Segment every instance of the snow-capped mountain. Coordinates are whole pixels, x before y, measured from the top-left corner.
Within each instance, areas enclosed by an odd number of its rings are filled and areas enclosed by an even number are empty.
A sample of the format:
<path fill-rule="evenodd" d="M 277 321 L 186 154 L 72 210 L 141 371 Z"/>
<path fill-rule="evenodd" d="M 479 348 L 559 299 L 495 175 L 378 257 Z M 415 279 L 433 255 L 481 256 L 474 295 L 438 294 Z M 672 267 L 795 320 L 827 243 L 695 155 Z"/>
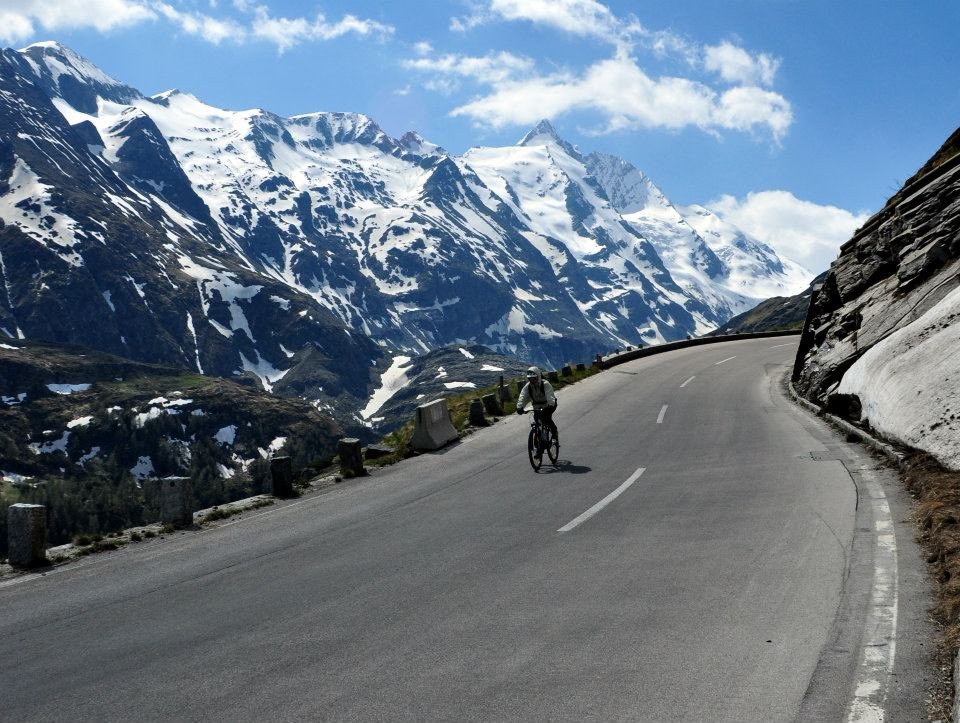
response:
<path fill-rule="evenodd" d="M 768 249 L 724 238 L 708 242 L 637 169 L 609 156 L 583 156 L 544 122 L 514 147 L 473 149 L 459 158 L 412 132 L 395 140 L 364 115 L 320 112 L 286 119 L 264 110 L 221 110 L 179 90 L 146 97 L 57 43 L 0 52 L 0 276 L 0 334 L 79 343 L 137 359 L 178 363 L 208 374 L 248 374 L 267 390 L 301 396 L 342 416 L 362 409 L 391 357 L 457 344 L 475 344 L 552 366 L 614 347 L 667 340 L 709 330 L 757 300 L 761 284 L 789 283 L 789 267 Z M 750 286 L 751 270 L 763 278 Z"/>

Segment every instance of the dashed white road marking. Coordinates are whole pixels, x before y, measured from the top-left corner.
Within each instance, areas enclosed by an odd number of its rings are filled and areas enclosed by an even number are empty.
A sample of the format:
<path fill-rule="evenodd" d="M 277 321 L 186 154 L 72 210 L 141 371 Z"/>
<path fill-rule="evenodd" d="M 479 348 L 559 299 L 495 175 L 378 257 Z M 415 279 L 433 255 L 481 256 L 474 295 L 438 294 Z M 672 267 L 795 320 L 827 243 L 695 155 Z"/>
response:
<path fill-rule="evenodd" d="M 874 577 L 861 645 L 862 651 L 854 681 L 854 692 L 847 723 L 882 723 L 886 717 L 884 707 L 888 697 L 895 658 L 898 609 L 898 581 L 896 536 L 888 501 L 881 485 L 871 471 L 863 470 L 866 492 L 873 508 L 875 538 Z"/>
<path fill-rule="evenodd" d="M 791 343 L 780 344 L 773 346 L 767 348 L 772 349 L 780 348 L 786 346 L 790 346 L 794 343 L 793 342 L 789 342 Z"/>
<path fill-rule="evenodd" d="M 716 362 L 715 365 L 719 365 L 736 358 L 736 355 L 730 357 L 720 361 Z"/>
<path fill-rule="evenodd" d="M 557 530 L 560 533 L 565 533 L 575 528 L 595 515 L 603 509 L 633 484 L 644 472 L 646 468 L 638 468 L 629 478 L 612 492 L 590 508 L 567 524 Z"/>
<path fill-rule="evenodd" d="M 695 376 L 692 376 L 689 378 L 680 385 L 680 389 L 686 386 L 696 378 Z"/>
<path fill-rule="evenodd" d="M 667 410 L 669 405 L 663 405 L 661 409 L 657 418 L 657 424 L 662 424 Z"/>

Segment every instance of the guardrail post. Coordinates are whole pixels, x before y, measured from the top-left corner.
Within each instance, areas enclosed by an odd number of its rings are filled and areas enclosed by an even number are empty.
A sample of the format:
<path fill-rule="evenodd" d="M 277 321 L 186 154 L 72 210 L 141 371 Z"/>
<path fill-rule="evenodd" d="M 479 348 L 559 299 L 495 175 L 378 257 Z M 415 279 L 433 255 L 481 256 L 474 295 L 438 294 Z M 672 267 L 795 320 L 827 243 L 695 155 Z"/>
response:
<path fill-rule="evenodd" d="M 559 381 L 559 375 L 557 371 L 549 371 L 547 374 L 547 379 L 551 382 L 555 382 Z"/>
<path fill-rule="evenodd" d="M 487 426 L 487 421 L 484 412 L 484 404 L 482 400 L 478 398 L 476 398 L 471 401 L 469 409 L 469 422 L 471 426 L 480 427 Z"/>
<path fill-rule="evenodd" d="M 177 527 L 190 527 L 193 523 L 193 504 L 192 483 L 190 477 L 166 477 L 158 480 L 159 488 L 160 515 L 162 524 L 171 524 Z"/>
<path fill-rule="evenodd" d="M 502 416 L 503 412 L 497 395 L 491 394 L 482 396 L 482 403 L 484 408 L 489 415 L 494 417 L 498 416 Z"/>
<path fill-rule="evenodd" d="M 503 375 L 499 377 L 499 398 L 501 403 L 506 402 L 512 401 L 512 396 L 510 392 L 509 386 L 505 384 Z"/>
<path fill-rule="evenodd" d="M 363 467 L 361 441 L 356 438 L 345 438 L 338 441 L 338 452 L 340 463 L 341 475 L 349 477 L 362 476 L 366 473 Z"/>
<path fill-rule="evenodd" d="M 8 537 L 8 561 L 13 567 L 28 568 L 48 565 L 45 552 L 47 515 L 45 506 L 32 504 L 16 503 L 9 507 L 7 513 Z"/>
<path fill-rule="evenodd" d="M 573 371 L 572 366 L 568 364 L 562 367 L 560 372 L 561 376 L 567 377 L 573 375 Z"/>
<path fill-rule="evenodd" d="M 586 370 L 586 368 L 585 364 L 581 363 L 577 363 L 576 365 L 576 369 L 578 372 L 582 372 Z"/>
<path fill-rule="evenodd" d="M 288 498 L 294 496 L 293 487 L 293 474 L 292 461 L 289 456 L 280 456 L 271 458 L 270 465 L 273 495 L 279 498 Z"/>

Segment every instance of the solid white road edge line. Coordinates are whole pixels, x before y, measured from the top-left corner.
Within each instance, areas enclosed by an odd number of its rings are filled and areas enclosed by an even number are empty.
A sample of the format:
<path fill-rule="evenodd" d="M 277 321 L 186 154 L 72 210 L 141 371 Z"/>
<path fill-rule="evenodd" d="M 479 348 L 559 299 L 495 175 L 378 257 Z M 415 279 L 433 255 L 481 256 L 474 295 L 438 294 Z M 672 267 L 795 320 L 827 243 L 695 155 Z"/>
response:
<path fill-rule="evenodd" d="M 871 471 L 863 470 L 867 494 L 872 504 L 876 540 L 873 584 L 866 617 L 864 635 L 861 641 L 862 651 L 854 681 L 854 692 L 847 723 L 883 723 L 885 716 L 884 706 L 888 696 L 895 661 L 898 608 L 898 581 L 896 537 L 888 501 L 881 485 Z"/>
<path fill-rule="evenodd" d="M 680 386 L 680 388 L 683 388 L 696 378 L 695 376 L 691 376 L 690 378 L 683 382 Z"/>
<path fill-rule="evenodd" d="M 663 405 L 659 413 L 656 424 L 662 424 L 666 412 L 668 408 L 668 405 Z"/>
<path fill-rule="evenodd" d="M 736 358 L 736 355 L 733 356 L 728 358 L 717 362 L 716 361 L 715 365 L 719 365 Z"/>
<path fill-rule="evenodd" d="M 646 468 L 638 468 L 629 478 L 612 492 L 590 508 L 567 524 L 557 530 L 560 533 L 564 533 L 573 529 L 589 519 L 603 509 L 633 484 L 644 472 Z"/>

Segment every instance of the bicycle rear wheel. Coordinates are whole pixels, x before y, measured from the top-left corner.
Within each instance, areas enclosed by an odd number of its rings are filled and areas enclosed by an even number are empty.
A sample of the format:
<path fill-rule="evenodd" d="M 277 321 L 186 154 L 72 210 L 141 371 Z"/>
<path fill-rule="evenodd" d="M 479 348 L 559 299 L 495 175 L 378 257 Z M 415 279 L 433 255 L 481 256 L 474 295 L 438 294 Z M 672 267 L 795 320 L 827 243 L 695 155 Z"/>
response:
<path fill-rule="evenodd" d="M 528 438 L 528 456 L 531 465 L 535 471 L 539 471 L 542 465 L 542 454 L 536 428 L 531 428 Z"/>

